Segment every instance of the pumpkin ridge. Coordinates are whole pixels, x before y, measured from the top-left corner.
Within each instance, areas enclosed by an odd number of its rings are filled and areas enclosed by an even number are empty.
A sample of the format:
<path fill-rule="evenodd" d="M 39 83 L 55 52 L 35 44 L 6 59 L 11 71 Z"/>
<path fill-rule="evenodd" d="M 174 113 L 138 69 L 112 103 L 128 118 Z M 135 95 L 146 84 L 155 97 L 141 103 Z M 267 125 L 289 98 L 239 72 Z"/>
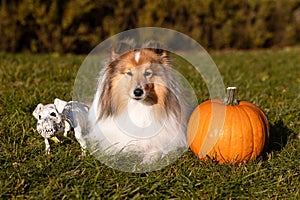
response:
<path fill-rule="evenodd" d="M 264 140 L 263 144 L 264 142 L 265 144 L 265 137 L 266 136 L 262 137 L 263 135 L 261 134 L 257 135 L 255 134 L 261 133 L 265 133 L 265 128 L 264 130 L 265 124 L 263 121 L 264 121 L 261 116 L 260 112 L 261 112 L 259 108 L 255 106 L 255 110 L 252 108 L 248 106 L 247 105 L 247 110 L 250 110 L 248 111 L 253 113 L 251 114 L 256 116 L 256 118 L 255 120 L 251 118 L 251 124 L 254 124 L 256 129 L 252 132 L 254 133 L 253 135 L 258 137 L 259 138 Z M 253 142 L 254 144 L 253 149 L 254 147 L 253 152 L 251 158 L 259 152 L 259 155 L 261 153 L 263 149 L 257 149 L 257 145 L 258 146 L 262 146 L 260 144 L 258 145 L 257 142 L 257 137 L 254 137 L 253 138 Z M 258 122 L 259 122 L 259 126 L 255 123 Z M 256 152 L 257 150 L 258 152 Z"/>
<path fill-rule="evenodd" d="M 205 109 L 203 109 L 201 105 L 201 107 L 197 107 L 195 111 L 192 113 L 191 118 L 192 120 L 190 124 L 191 126 L 188 127 L 190 133 L 188 139 L 189 144 L 192 148 L 193 151 L 199 156 L 200 153 L 205 141 L 206 137 L 206 135 L 204 135 L 204 131 L 205 133 L 209 130 L 204 130 L 207 129 L 206 125 L 211 119 L 211 113 L 209 109 L 208 113 Z M 201 145 L 200 145 L 196 142 L 199 141 L 197 140 L 202 141 Z M 199 134 L 196 133 L 199 132 Z"/>
<path fill-rule="evenodd" d="M 265 134 L 262 135 L 262 137 L 264 141 L 264 146 L 261 150 L 261 151 L 263 154 L 266 150 L 268 144 L 269 134 L 269 124 L 265 115 L 262 110 L 259 109 L 258 112 L 259 110 L 259 115 L 258 115 L 260 119 L 261 126 L 260 126 L 263 131 L 261 131 Z"/>
<path fill-rule="evenodd" d="M 241 154 L 240 156 L 241 156 L 242 159 L 244 156 L 244 146 L 245 146 L 244 142 L 245 142 L 243 138 L 243 134 L 242 134 L 244 131 L 244 126 L 242 120 L 243 118 L 244 120 L 244 113 L 241 112 L 240 106 L 238 106 L 237 108 L 236 106 L 235 112 L 239 114 L 238 115 L 239 117 L 237 118 L 239 122 L 237 125 L 239 126 L 240 131 L 242 139 L 242 142 L 240 144 L 241 146 L 239 150 L 240 150 Z M 240 155 L 235 155 L 238 157 Z M 234 158 L 237 160 L 238 160 L 238 158 Z"/>
<path fill-rule="evenodd" d="M 232 118 L 232 116 L 234 112 L 233 110 L 235 110 L 235 107 L 233 106 L 227 106 L 227 109 L 230 109 L 230 114 L 231 112 L 230 117 L 228 121 L 230 121 L 225 123 L 233 124 L 232 123 L 232 122 L 234 118 L 233 116 Z M 235 127 L 233 126 L 231 126 L 231 130 L 230 128 L 231 134 L 229 134 L 230 138 L 229 136 L 229 144 L 233 143 L 232 142 L 232 138 L 234 138 L 234 135 L 233 137 Z M 231 149 L 233 148 L 228 148 L 227 158 L 228 156 L 231 157 L 232 150 L 231 152 Z"/>
<path fill-rule="evenodd" d="M 228 150 L 231 149 L 227 146 L 230 146 L 231 142 L 231 139 L 227 140 L 228 138 L 228 134 L 226 133 L 230 130 L 227 129 L 228 115 L 227 117 L 225 113 L 222 129 L 223 130 L 222 135 L 219 135 L 219 137 L 215 145 L 210 153 L 210 154 L 214 159 L 219 161 L 222 162 L 226 162 L 228 155 Z M 225 112 L 227 113 L 229 108 L 225 105 L 219 101 L 215 103 L 218 105 L 216 106 L 220 106 L 222 109 L 225 108 Z M 225 144 L 224 145 L 224 140 L 226 141 L 230 141 Z M 225 138 L 227 139 L 224 139 Z"/>
<path fill-rule="evenodd" d="M 205 139 L 203 140 L 203 132 L 205 128 L 206 127 L 202 125 L 202 119 L 203 117 L 201 116 L 203 113 L 203 111 L 201 111 L 201 108 L 199 108 L 197 113 L 199 117 L 197 122 L 199 127 L 197 127 L 196 131 L 199 130 L 198 128 L 200 127 L 200 137 L 203 142 L 201 143 L 203 144 L 199 145 L 196 146 L 196 154 L 199 155 L 205 140 Z M 196 133 L 194 136 L 193 134 L 192 142 L 195 146 L 195 142 L 197 144 L 197 140 L 196 135 L 197 137 Z M 205 112 L 204 114 L 206 114 L 204 120 L 205 118 L 205 122 L 206 122 L 207 118 L 206 120 L 207 115 Z M 205 125 L 205 123 L 203 124 Z M 198 149 L 197 147 L 198 146 Z"/>
<path fill-rule="evenodd" d="M 263 149 L 263 152 L 265 152 L 268 145 L 269 135 L 269 123 L 266 116 L 262 110 L 260 108 L 259 110 L 259 116 L 261 117 L 262 121 L 261 123 L 263 124 L 263 129 L 265 134 L 264 135 L 264 139 L 265 145 Z"/>
<path fill-rule="evenodd" d="M 198 106 L 193 112 L 190 117 L 190 121 L 188 127 L 186 128 L 190 131 L 188 131 L 189 134 L 187 136 L 188 142 L 192 149 L 196 148 L 195 150 L 196 152 L 197 148 L 194 143 L 197 137 L 197 134 L 195 134 L 199 127 L 201 127 L 200 124 L 200 109 Z M 197 151 L 196 153 L 198 153 Z"/>
<path fill-rule="evenodd" d="M 249 155 L 244 154 L 246 155 L 242 155 L 248 159 L 246 160 L 250 160 L 252 157 L 254 153 L 255 149 L 255 134 L 252 133 L 254 133 L 254 129 L 251 117 L 249 116 L 249 112 L 246 111 L 248 110 L 244 108 L 246 108 L 249 106 L 242 106 L 241 105 L 240 110 L 245 113 L 245 115 L 249 122 L 250 128 L 251 126 L 251 130 L 250 132 L 252 136 L 252 149 L 250 155 L 247 153 Z M 256 132 L 258 131 L 256 130 L 255 130 Z M 245 151 L 244 148 L 243 151 Z"/>
<path fill-rule="evenodd" d="M 204 119 L 203 123 L 205 125 L 207 126 L 201 126 L 200 133 L 204 133 L 204 132 L 206 133 L 204 137 L 202 138 L 204 138 L 202 143 L 197 153 L 198 153 L 198 156 L 202 150 L 206 140 L 209 134 L 207 134 L 210 129 L 212 121 L 212 106 L 215 106 L 212 104 L 209 105 L 209 110 L 205 112 L 204 111 L 205 116 L 203 116 L 202 121 L 204 117 L 205 121 Z M 206 154 L 209 154 L 213 149 L 213 148 L 212 146 L 211 150 L 210 150 L 204 155 L 203 156 L 201 152 L 201 157 L 206 156 Z M 216 144 L 218 142 L 217 140 Z"/>
<path fill-rule="evenodd" d="M 237 161 L 241 161 L 246 159 L 247 160 L 249 159 L 247 158 L 249 155 L 247 151 L 248 146 L 247 142 L 249 142 L 247 136 L 248 134 L 248 129 L 249 123 L 251 127 L 251 122 L 250 124 L 249 120 L 245 120 L 241 121 L 241 119 L 249 119 L 249 117 L 246 112 L 245 113 L 241 106 L 238 106 L 236 110 L 236 113 L 237 111 L 239 117 L 238 118 L 240 123 L 237 124 L 241 124 L 239 127 L 239 131 L 241 139 L 240 148 L 235 152 L 241 152 L 239 153 L 241 154 L 237 155 L 238 157 Z M 252 132 L 250 131 L 249 131 L 250 134 Z M 244 134 L 245 133 L 247 134 Z"/>

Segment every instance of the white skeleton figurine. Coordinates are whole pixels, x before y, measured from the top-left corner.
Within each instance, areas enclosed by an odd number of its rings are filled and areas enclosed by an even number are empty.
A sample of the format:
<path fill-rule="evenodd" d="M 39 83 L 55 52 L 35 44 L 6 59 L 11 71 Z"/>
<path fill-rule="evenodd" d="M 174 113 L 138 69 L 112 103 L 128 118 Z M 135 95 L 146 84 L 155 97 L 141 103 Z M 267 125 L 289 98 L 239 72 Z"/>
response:
<path fill-rule="evenodd" d="M 75 133 L 75 137 L 79 143 L 82 149 L 82 155 L 84 156 L 86 153 L 86 142 L 83 137 L 88 131 L 88 124 L 87 120 L 88 108 L 87 106 L 81 103 L 74 101 L 67 102 L 56 98 L 54 104 L 50 104 L 44 105 L 39 103 L 32 114 L 38 120 L 37 125 L 37 131 L 44 137 L 46 149 L 46 154 L 50 154 L 50 145 L 48 139 L 52 139 L 52 140 L 57 143 L 61 141 L 55 136 L 60 133 L 64 132 L 64 136 L 67 137 L 68 132 L 73 128 Z"/>

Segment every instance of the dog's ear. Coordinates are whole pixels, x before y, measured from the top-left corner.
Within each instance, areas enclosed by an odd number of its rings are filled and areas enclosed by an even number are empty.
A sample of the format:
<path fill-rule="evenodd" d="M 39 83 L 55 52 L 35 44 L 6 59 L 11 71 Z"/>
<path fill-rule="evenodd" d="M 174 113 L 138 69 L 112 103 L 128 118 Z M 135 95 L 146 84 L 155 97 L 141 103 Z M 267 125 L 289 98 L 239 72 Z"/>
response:
<path fill-rule="evenodd" d="M 37 119 L 39 119 L 39 116 L 38 118 L 40 111 L 41 113 L 42 108 L 43 110 L 44 105 L 40 103 L 40 105 L 39 103 L 33 112 L 32 115 Z"/>
<path fill-rule="evenodd" d="M 150 40 L 146 42 L 142 45 L 142 48 L 151 50 L 152 51 L 161 58 L 161 62 L 166 66 L 170 66 L 170 59 L 168 51 L 166 49 L 165 45 L 164 45 L 157 41 L 153 40 Z"/>
<path fill-rule="evenodd" d="M 67 102 L 63 100 L 56 98 L 54 101 L 54 105 L 55 105 L 58 112 L 61 113 L 63 112 L 64 108 L 67 104 Z"/>
<path fill-rule="evenodd" d="M 112 60 L 116 60 L 118 57 L 127 52 L 134 50 L 135 46 L 134 40 L 132 39 L 125 39 L 127 40 L 123 40 L 118 43 L 114 46 L 112 47 L 111 52 L 111 58 Z"/>
<path fill-rule="evenodd" d="M 160 57 L 162 64 L 164 64 L 164 66 L 166 66 L 170 67 L 171 65 L 171 61 L 170 56 L 168 51 L 164 50 L 161 49 L 158 54 L 157 52 L 156 52 L 159 57 Z"/>

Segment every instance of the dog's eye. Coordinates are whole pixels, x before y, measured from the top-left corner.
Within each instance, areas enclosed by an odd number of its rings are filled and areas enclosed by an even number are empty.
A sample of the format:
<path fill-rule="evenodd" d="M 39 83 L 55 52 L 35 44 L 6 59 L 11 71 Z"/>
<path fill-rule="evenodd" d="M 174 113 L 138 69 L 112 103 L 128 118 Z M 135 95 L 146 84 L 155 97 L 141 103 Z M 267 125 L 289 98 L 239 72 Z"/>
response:
<path fill-rule="evenodd" d="M 150 71 L 146 71 L 144 74 L 144 76 L 150 76 L 152 73 Z"/>
<path fill-rule="evenodd" d="M 56 117 L 56 113 L 55 112 L 51 112 L 50 115 L 51 116 Z"/>
<path fill-rule="evenodd" d="M 129 71 L 125 73 L 129 76 L 132 76 L 133 75 L 131 71 Z"/>
<path fill-rule="evenodd" d="M 41 116 L 40 114 L 38 117 L 40 121 L 42 117 Z"/>

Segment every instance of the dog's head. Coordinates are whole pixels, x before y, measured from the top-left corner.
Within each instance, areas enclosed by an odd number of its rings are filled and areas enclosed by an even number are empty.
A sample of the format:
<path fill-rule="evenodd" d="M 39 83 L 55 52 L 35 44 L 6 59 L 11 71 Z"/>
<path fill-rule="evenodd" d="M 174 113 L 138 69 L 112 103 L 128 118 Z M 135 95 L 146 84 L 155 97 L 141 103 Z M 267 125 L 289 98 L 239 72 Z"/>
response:
<path fill-rule="evenodd" d="M 167 86 L 172 78 L 170 71 L 171 68 L 170 63 L 170 59 L 167 51 L 160 49 L 161 48 L 158 43 L 153 42 L 149 42 L 149 44 L 144 44 L 142 48 L 138 49 L 135 49 L 130 41 L 126 41 L 120 43 L 117 47 L 112 49 L 111 61 L 105 70 L 105 80 L 101 80 L 103 84 L 99 102 L 101 107 L 104 112 L 101 111 L 100 118 L 104 115 L 108 116 L 122 110 L 122 107 L 126 105 L 129 100 L 135 100 L 147 105 L 164 104 L 168 90 Z"/>
<path fill-rule="evenodd" d="M 50 104 L 44 105 L 40 103 L 37 106 L 33 112 L 33 116 L 38 120 L 37 125 L 37 131 L 45 138 L 50 138 L 54 136 L 58 133 L 63 132 L 64 128 L 64 119 L 63 117 L 57 109 L 56 105 L 54 104 Z"/>
<path fill-rule="evenodd" d="M 112 68 L 114 68 L 114 74 L 111 75 L 114 77 L 112 83 L 113 99 L 116 94 L 116 100 L 123 98 L 132 99 L 143 103 L 150 104 L 156 104 L 158 100 L 158 90 L 159 84 L 161 85 L 165 83 L 166 75 L 165 73 L 166 71 L 165 67 L 162 62 L 164 61 L 161 57 L 151 50 L 145 49 L 141 49 L 128 53 L 118 60 Z"/>

